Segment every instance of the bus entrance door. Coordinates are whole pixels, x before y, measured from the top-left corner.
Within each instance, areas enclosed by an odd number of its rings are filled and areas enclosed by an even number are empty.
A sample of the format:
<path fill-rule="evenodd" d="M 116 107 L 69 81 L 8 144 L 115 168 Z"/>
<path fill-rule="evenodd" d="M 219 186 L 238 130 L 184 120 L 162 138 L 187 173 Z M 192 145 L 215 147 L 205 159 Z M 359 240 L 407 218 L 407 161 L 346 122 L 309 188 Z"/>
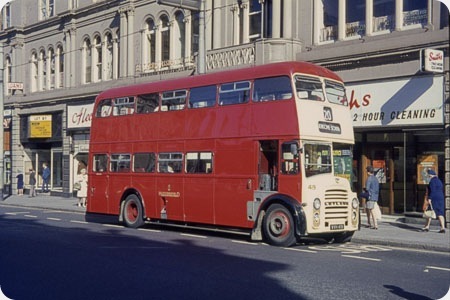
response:
<path fill-rule="evenodd" d="M 278 176 L 277 178 L 278 170 L 277 162 L 278 158 L 278 140 L 265 140 L 259 142 L 259 155 L 258 168 L 259 186 L 259 190 L 270 191 L 274 191 L 278 190 Z"/>

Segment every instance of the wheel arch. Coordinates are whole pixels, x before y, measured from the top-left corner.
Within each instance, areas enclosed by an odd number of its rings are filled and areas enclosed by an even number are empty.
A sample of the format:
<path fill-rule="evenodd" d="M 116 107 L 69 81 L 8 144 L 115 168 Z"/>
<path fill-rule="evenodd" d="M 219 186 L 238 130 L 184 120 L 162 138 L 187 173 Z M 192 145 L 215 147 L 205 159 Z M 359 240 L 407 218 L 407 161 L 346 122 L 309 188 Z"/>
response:
<path fill-rule="evenodd" d="M 129 196 L 134 194 L 139 200 L 142 206 L 143 214 L 143 218 L 146 219 L 146 213 L 145 204 L 144 202 L 141 194 L 137 189 L 133 188 L 129 188 L 125 190 L 121 197 L 119 207 L 119 222 L 124 222 L 123 216 L 124 212 L 124 206 L 125 202 L 128 197 Z"/>
<path fill-rule="evenodd" d="M 262 220 L 266 212 L 270 206 L 274 204 L 278 204 L 282 205 L 288 209 L 292 216 L 295 224 L 294 228 L 296 238 L 305 235 L 306 229 L 306 220 L 305 216 L 304 211 L 301 204 L 293 198 L 287 195 L 283 194 L 275 194 L 266 198 L 261 204 L 258 211 L 257 221 L 254 226 L 253 231 L 261 232 Z"/>

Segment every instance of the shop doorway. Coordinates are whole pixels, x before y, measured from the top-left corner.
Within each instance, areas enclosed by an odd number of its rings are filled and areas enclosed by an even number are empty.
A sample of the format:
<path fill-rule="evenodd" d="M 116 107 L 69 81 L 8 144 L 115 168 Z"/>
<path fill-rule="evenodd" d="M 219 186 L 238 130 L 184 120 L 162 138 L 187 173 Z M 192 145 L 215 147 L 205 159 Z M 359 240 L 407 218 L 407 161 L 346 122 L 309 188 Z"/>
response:
<path fill-rule="evenodd" d="M 62 149 L 56 148 L 52 149 L 39 150 L 33 149 L 27 153 L 24 164 L 25 170 L 25 182 L 28 183 L 29 177 L 29 169 L 33 168 L 36 172 L 37 176 L 37 182 L 36 186 L 38 191 L 42 189 L 42 185 L 43 181 L 42 176 L 44 162 L 50 169 L 51 178 L 50 179 L 49 189 L 52 190 L 62 191 L 63 181 L 63 160 Z"/>

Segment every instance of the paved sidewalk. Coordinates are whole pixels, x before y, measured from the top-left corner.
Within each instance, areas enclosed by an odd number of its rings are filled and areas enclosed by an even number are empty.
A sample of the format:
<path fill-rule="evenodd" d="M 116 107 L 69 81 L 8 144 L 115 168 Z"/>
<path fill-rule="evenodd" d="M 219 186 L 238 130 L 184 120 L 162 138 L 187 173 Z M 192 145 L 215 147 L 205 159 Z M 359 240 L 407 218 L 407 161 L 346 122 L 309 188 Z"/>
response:
<path fill-rule="evenodd" d="M 360 231 L 356 232 L 351 242 L 400 247 L 445 252 L 450 252 L 450 230 L 447 229 L 445 234 L 438 233 L 439 226 L 432 225 L 429 232 L 420 232 L 425 220 L 418 218 L 406 218 L 403 216 L 388 216 L 384 215 L 382 220 L 379 224 L 379 230 L 374 230 L 362 226 Z M 77 198 L 74 197 L 70 198 L 59 197 L 40 194 L 34 198 L 30 198 L 26 195 L 20 196 L 16 195 L 8 197 L 2 201 L 0 199 L 0 205 L 6 205 L 22 207 L 42 208 L 85 213 L 85 208 L 77 206 Z M 362 224 L 367 224 L 365 215 L 362 215 Z M 433 224 L 438 224 L 434 221 Z"/>

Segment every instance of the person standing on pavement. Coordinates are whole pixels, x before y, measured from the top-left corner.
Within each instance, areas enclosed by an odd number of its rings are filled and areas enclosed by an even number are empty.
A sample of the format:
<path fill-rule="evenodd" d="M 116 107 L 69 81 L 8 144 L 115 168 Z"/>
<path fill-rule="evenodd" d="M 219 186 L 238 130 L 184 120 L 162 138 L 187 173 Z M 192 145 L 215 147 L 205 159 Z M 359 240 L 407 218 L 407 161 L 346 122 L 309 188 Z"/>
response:
<path fill-rule="evenodd" d="M 35 174 L 34 169 L 30 168 L 29 171 L 29 182 L 30 190 L 29 197 L 35 197 L 36 195 L 35 184 L 36 186 L 36 178 Z"/>
<path fill-rule="evenodd" d="M 78 205 L 79 206 L 86 207 L 87 189 L 88 176 L 85 168 L 83 168 L 78 176 L 77 181 L 80 185 L 80 189 L 77 191 Z"/>
<path fill-rule="evenodd" d="M 24 174 L 20 173 L 16 176 L 17 180 L 17 185 L 18 195 L 21 196 L 23 195 L 24 184 L 23 175 Z"/>
<path fill-rule="evenodd" d="M 435 212 L 440 224 L 441 228 L 439 233 L 445 233 L 444 208 L 444 198 L 443 185 L 441 180 L 437 176 L 436 172 L 432 169 L 427 169 L 427 173 L 430 178 L 430 180 L 427 188 L 428 192 L 428 205 L 432 205 L 432 207 Z M 431 218 L 428 218 L 425 227 L 421 230 L 428 233 L 431 222 Z"/>
<path fill-rule="evenodd" d="M 50 170 L 48 167 L 47 163 L 43 163 L 42 180 L 43 178 L 42 191 L 44 193 L 48 193 L 49 191 L 50 172 Z"/>
<path fill-rule="evenodd" d="M 368 225 L 371 229 L 378 229 L 377 220 L 373 212 L 375 205 L 378 200 L 379 196 L 379 184 L 378 180 L 374 174 L 374 170 L 372 166 L 367 166 L 366 171 L 367 169 L 368 177 L 365 186 L 365 191 L 359 196 L 366 199 L 366 211 L 367 215 Z"/>

